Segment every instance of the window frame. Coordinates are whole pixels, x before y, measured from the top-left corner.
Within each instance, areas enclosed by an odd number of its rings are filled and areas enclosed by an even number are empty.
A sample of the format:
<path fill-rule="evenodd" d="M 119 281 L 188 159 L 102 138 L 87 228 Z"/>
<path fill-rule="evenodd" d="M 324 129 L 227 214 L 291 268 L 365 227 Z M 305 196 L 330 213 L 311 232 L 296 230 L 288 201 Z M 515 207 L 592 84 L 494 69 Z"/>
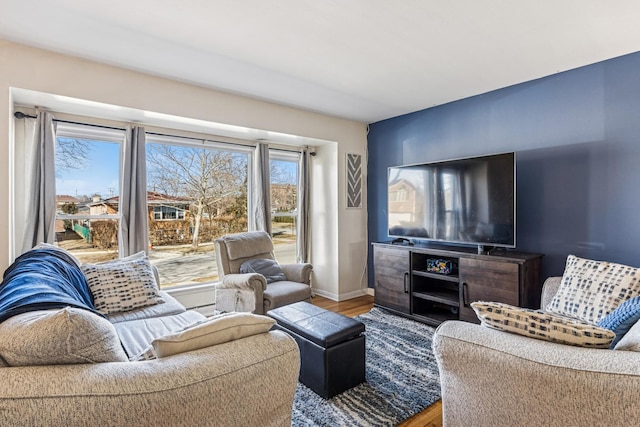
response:
<path fill-rule="evenodd" d="M 68 122 L 56 122 L 56 148 L 58 143 L 58 138 L 65 138 L 85 140 L 102 143 L 113 143 L 118 144 L 118 181 L 119 185 L 118 192 L 119 197 L 122 191 L 124 148 L 125 140 L 126 136 L 124 128 L 119 128 L 97 125 Z M 122 204 L 118 203 L 118 214 L 71 214 L 59 213 L 56 208 L 55 220 L 79 220 L 83 221 L 102 220 L 116 220 L 118 232 L 118 257 L 121 258 L 120 249 L 120 241 L 121 237 L 119 231 L 122 218 Z"/>

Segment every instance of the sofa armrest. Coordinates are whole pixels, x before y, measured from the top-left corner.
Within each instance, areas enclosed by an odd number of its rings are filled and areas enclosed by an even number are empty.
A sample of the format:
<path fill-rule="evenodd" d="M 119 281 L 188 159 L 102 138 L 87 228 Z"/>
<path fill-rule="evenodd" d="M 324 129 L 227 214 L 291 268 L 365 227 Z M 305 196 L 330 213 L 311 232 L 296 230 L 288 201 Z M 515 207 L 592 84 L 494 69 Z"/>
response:
<path fill-rule="evenodd" d="M 543 286 L 541 296 L 541 310 L 545 310 L 548 305 L 552 300 L 559 288 L 561 283 L 562 277 L 550 277 L 545 280 Z"/>
<path fill-rule="evenodd" d="M 457 321 L 449 321 L 440 325 L 436 331 L 433 342 L 433 350 L 439 366 L 443 403 L 443 420 L 445 425 L 465 425 L 486 426 L 499 424 L 576 426 L 581 425 L 624 425 L 633 419 L 640 419 L 640 407 L 637 403 L 636 390 L 640 389 L 640 353 L 610 350 L 589 349 L 553 343 L 495 330 L 479 325 Z"/>
<path fill-rule="evenodd" d="M 151 426 L 198 425 L 207 426 L 262 425 L 279 426 L 290 425 L 291 411 L 299 370 L 299 351 L 294 339 L 277 330 L 226 343 L 151 361 L 70 365 L 15 367 L 0 368 L 0 375 L 3 386 L 0 391 L 0 425 L 50 425 L 83 426 L 95 423 L 106 426 Z"/>
<path fill-rule="evenodd" d="M 310 284 L 310 277 L 312 270 L 312 265 L 308 263 L 299 263 L 295 264 L 279 264 L 288 280 L 290 281 L 308 284 Z"/>

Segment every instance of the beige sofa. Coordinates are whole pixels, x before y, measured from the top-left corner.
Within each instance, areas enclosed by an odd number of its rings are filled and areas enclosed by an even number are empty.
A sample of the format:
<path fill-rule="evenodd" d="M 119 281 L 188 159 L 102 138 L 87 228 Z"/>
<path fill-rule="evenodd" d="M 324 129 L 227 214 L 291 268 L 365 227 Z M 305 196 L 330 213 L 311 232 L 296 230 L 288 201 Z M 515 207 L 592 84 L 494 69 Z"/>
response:
<path fill-rule="evenodd" d="M 640 387 L 640 355 L 634 351 L 583 348 L 549 342 L 491 329 L 480 325 L 450 320 L 440 325 L 436 331 L 433 342 L 433 348 L 440 370 L 444 426 L 596 426 L 620 426 L 640 424 L 640 407 L 636 394 Z M 541 307 L 546 307 L 560 284 L 560 277 L 548 279 L 544 284 Z M 637 323 L 624 338 L 640 340 L 640 327 Z"/>
<path fill-rule="evenodd" d="M 0 415 L 0 425 L 5 426 L 197 426 L 289 426 L 299 369 L 299 352 L 295 341 L 288 335 L 278 331 L 267 331 L 268 325 L 264 331 L 250 335 L 233 330 L 229 341 L 154 359 L 141 361 L 120 360 L 116 362 L 20 366 L 3 366 L 12 343 L 4 343 L 5 356 L 0 355 Z M 206 320 L 201 314 L 186 309 L 166 292 L 159 292 L 165 303 L 110 314 L 107 321 L 91 313 L 110 329 L 114 330 L 117 355 L 125 355 L 119 343 L 126 349 L 126 357 L 138 354 L 156 338 Z M 74 344 L 58 338 L 57 347 Z M 40 315 L 38 311 L 24 316 Z"/>

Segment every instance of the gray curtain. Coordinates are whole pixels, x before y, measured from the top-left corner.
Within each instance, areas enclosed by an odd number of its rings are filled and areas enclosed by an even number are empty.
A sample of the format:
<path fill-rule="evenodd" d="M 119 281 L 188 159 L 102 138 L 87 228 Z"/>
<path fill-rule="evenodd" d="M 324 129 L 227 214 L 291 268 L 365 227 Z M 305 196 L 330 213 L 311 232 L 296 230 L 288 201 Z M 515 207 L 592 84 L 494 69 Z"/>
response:
<path fill-rule="evenodd" d="M 254 167 L 254 173 L 253 204 L 253 229 L 256 231 L 266 231 L 270 235 L 272 234 L 271 219 L 270 177 L 270 171 L 269 148 L 268 144 L 264 143 L 258 143 L 255 150 Z"/>
<path fill-rule="evenodd" d="M 310 153 L 307 147 L 302 152 L 300 157 L 298 171 L 298 192 L 297 190 L 298 200 L 297 245 L 296 250 L 297 262 L 302 263 L 308 262 L 309 256 L 309 243 L 310 239 L 309 230 L 309 208 L 310 204 L 309 189 L 310 188 L 309 173 Z"/>
<path fill-rule="evenodd" d="M 149 243 L 148 230 L 146 167 L 145 132 L 144 127 L 129 126 L 126 131 L 124 147 L 124 159 L 122 188 L 120 194 L 120 201 L 121 217 L 119 239 L 120 255 L 124 257 L 143 251 L 147 252 Z"/>
<path fill-rule="evenodd" d="M 32 156 L 29 162 L 31 181 L 28 185 L 28 195 L 26 199 L 26 221 L 22 246 L 22 254 L 41 242 L 54 243 L 55 235 L 56 196 L 55 185 L 55 146 L 56 136 L 54 119 L 51 113 L 44 111 L 38 111 L 33 145 Z"/>

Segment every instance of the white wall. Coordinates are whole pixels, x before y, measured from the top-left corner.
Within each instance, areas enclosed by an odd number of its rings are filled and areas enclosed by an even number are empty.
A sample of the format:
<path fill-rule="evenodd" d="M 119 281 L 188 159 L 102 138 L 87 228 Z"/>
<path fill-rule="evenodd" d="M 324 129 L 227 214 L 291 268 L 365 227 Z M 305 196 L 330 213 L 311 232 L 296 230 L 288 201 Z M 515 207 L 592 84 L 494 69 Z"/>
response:
<path fill-rule="evenodd" d="M 13 199 L 12 192 L 11 160 L 13 156 L 13 108 L 15 88 L 93 101 L 146 113 L 153 112 L 297 136 L 327 142 L 316 147 L 318 154 L 312 162 L 312 236 L 311 261 L 315 266 L 314 285 L 317 293 L 335 299 L 344 299 L 358 295 L 367 286 L 362 274 L 366 261 L 366 199 L 362 209 L 346 209 L 345 158 L 347 152 L 365 155 L 366 145 L 366 124 L 337 118 L 209 89 L 76 58 L 0 40 L 0 203 L 10 211 Z M 11 262 L 10 240 L 11 220 L 0 225 L 0 268 L 3 272 Z M 151 119 L 147 121 L 141 120 L 144 124 L 158 124 Z M 105 114 L 102 118 L 116 118 Z"/>

